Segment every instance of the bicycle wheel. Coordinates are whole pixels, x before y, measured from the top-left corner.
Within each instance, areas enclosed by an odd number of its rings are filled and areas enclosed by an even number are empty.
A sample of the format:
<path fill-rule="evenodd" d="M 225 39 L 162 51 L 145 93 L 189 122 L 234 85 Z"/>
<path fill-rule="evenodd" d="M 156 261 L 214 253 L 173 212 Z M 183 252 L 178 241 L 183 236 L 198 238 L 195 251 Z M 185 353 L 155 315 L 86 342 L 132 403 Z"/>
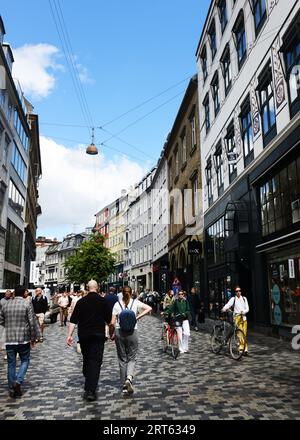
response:
<path fill-rule="evenodd" d="M 170 341 L 170 342 L 172 357 L 175 359 L 177 359 L 179 352 L 179 347 L 178 334 L 175 328 L 171 336 Z"/>
<path fill-rule="evenodd" d="M 210 340 L 211 348 L 211 349 L 213 353 L 218 354 L 221 350 L 223 344 L 222 343 L 222 329 L 220 328 L 221 327 L 215 326 L 212 331 Z"/>
<path fill-rule="evenodd" d="M 168 349 L 168 340 L 167 327 L 164 325 L 162 329 L 162 334 L 161 338 L 162 342 L 162 349 L 164 353 L 166 353 Z"/>
<path fill-rule="evenodd" d="M 245 336 L 241 329 L 235 329 L 230 339 L 229 344 L 229 349 L 231 357 L 236 360 L 239 360 L 242 356 L 244 352 L 245 348 Z"/>

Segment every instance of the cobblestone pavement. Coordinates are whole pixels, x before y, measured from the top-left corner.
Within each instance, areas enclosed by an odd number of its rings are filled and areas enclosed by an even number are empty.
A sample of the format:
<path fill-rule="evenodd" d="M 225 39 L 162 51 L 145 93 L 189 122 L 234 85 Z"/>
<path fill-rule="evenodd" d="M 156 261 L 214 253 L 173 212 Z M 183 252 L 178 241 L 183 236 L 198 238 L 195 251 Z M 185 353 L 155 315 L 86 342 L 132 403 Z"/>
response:
<path fill-rule="evenodd" d="M 67 330 L 56 324 L 48 325 L 45 330 L 45 338 L 43 343 L 39 343 L 32 352 L 31 362 L 23 387 L 23 396 L 14 400 L 7 395 L 6 364 L 1 351 L 0 364 L 0 420 L 74 419 L 85 420 L 97 419 L 102 420 L 132 419 L 152 420 L 245 419 L 300 419 L 300 372 L 299 368 L 300 352 L 291 350 L 290 345 L 268 337 L 261 336 L 249 339 L 251 356 L 240 361 L 233 361 L 226 351 L 219 355 L 212 354 L 209 347 L 209 335 L 206 324 L 198 333 L 192 332 L 190 340 L 190 352 L 174 360 L 167 354 L 162 353 L 160 342 L 161 322 L 156 316 L 150 316 L 139 322 L 140 351 L 135 380 L 135 395 L 125 398 L 120 393 L 118 368 L 115 347 L 113 342 L 106 343 L 103 364 L 100 377 L 98 398 L 97 402 L 87 402 L 82 399 L 83 379 L 81 373 L 81 355 L 76 353 L 75 347 L 67 347 L 65 341 Z"/>

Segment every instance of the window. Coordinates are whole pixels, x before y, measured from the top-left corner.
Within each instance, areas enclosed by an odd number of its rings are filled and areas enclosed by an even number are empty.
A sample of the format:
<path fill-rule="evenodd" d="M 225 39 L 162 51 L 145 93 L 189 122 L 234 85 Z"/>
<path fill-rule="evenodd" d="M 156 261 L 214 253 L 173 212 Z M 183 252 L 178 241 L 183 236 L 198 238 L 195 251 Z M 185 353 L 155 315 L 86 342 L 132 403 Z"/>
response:
<path fill-rule="evenodd" d="M 197 175 L 193 178 L 192 183 L 192 188 L 193 194 L 192 192 L 193 212 L 193 216 L 195 217 L 199 215 L 200 203 L 199 197 L 198 182 L 198 177 Z"/>
<path fill-rule="evenodd" d="M 14 126 L 16 130 L 22 144 L 27 153 L 28 151 L 28 137 L 26 133 L 20 118 L 18 111 L 15 108 L 14 117 Z"/>
<path fill-rule="evenodd" d="M 226 97 L 232 85 L 232 71 L 231 67 L 230 50 L 229 44 L 227 44 L 224 52 L 221 58 L 221 64 L 223 75 L 224 81 L 225 95 Z"/>
<path fill-rule="evenodd" d="M 5 136 L 5 142 L 4 149 L 3 160 L 3 164 L 7 169 L 7 163 L 9 152 L 9 147 L 11 142 L 8 136 L 6 134 Z"/>
<path fill-rule="evenodd" d="M 290 103 L 291 118 L 300 110 L 300 95 L 299 80 L 300 82 L 298 65 L 300 64 L 300 35 L 299 31 L 300 21 L 300 15 L 299 13 L 294 22 L 290 27 L 288 31 L 283 38 L 283 46 L 282 50 L 285 56 L 286 74 L 288 80 Z"/>
<path fill-rule="evenodd" d="M 206 169 L 206 176 L 207 192 L 208 200 L 208 204 L 210 207 L 213 201 L 212 181 L 212 165 L 211 160 L 210 158 L 207 162 Z"/>
<path fill-rule="evenodd" d="M 253 139 L 252 120 L 250 105 L 249 97 L 242 106 L 241 117 L 242 138 L 243 142 L 244 162 L 245 168 L 254 158 Z"/>
<path fill-rule="evenodd" d="M 221 263 L 225 261 L 225 250 L 224 246 L 225 234 L 224 215 L 216 222 L 206 230 L 206 247 L 207 259 L 208 263 L 213 264 L 217 264 Z"/>
<path fill-rule="evenodd" d="M 9 204 L 16 213 L 20 216 L 22 215 L 24 209 L 25 201 L 24 197 L 21 194 L 16 186 L 13 182 L 14 181 L 10 180 L 9 185 L 9 195 L 8 202 Z"/>
<path fill-rule="evenodd" d="M 178 145 L 176 145 L 175 158 L 175 176 L 176 178 L 179 174 L 179 160 Z"/>
<path fill-rule="evenodd" d="M 169 183 L 172 187 L 173 182 L 172 181 L 173 177 L 172 166 L 172 159 L 171 159 L 168 164 L 169 179 Z"/>
<path fill-rule="evenodd" d="M 241 11 L 235 24 L 233 30 L 235 37 L 235 42 L 237 53 L 238 64 L 239 70 L 240 70 L 246 58 L 247 51 L 246 42 L 246 37 L 243 11 Z"/>
<path fill-rule="evenodd" d="M 229 169 L 229 181 L 230 183 L 236 178 L 237 174 L 237 168 L 236 164 L 237 156 L 235 141 L 235 133 L 233 120 L 229 126 L 228 126 L 226 135 L 225 140 L 227 148 L 227 153 Z"/>
<path fill-rule="evenodd" d="M 215 21 L 213 20 L 208 32 L 210 39 L 210 44 L 212 55 L 212 59 L 213 59 L 217 51 L 216 40 L 216 36 Z"/>
<path fill-rule="evenodd" d="M 269 65 L 262 73 L 259 77 L 259 87 L 258 85 L 260 99 L 262 126 L 264 141 L 264 147 L 275 137 L 277 133 L 276 128 L 276 120 L 275 107 L 274 92 L 272 78 L 272 74 L 271 65 Z"/>
<path fill-rule="evenodd" d="M 214 105 L 215 118 L 216 117 L 220 109 L 220 96 L 219 83 L 218 72 L 216 72 L 214 76 L 211 85 L 212 89 L 212 93 Z"/>
<path fill-rule="evenodd" d="M 205 81 L 208 75 L 207 66 L 207 55 L 206 46 L 205 46 L 202 51 L 201 56 L 201 62 L 203 77 L 204 81 Z"/>
<path fill-rule="evenodd" d="M 254 15 L 255 27 L 256 35 L 258 34 L 262 27 L 265 21 L 267 16 L 266 9 L 266 0 L 253 0 L 253 9 Z"/>
<path fill-rule="evenodd" d="M 21 231 L 9 220 L 7 222 L 6 240 L 5 257 L 7 262 L 20 266 L 21 262 L 22 245 L 23 239 L 23 235 Z"/>
<path fill-rule="evenodd" d="M 218 195 L 219 197 L 224 191 L 224 169 L 223 164 L 222 149 L 222 145 L 220 142 L 216 148 L 215 157 L 215 165 L 217 177 L 217 181 Z"/>
<path fill-rule="evenodd" d="M 5 91 L 4 89 L 0 89 L 0 105 L 3 109 L 5 105 Z"/>
<path fill-rule="evenodd" d="M 191 133 L 191 140 L 190 153 L 192 153 L 196 147 L 197 146 L 197 142 L 196 125 L 195 109 L 195 107 L 189 117 Z"/>
<path fill-rule="evenodd" d="M 186 138 L 186 133 L 185 129 L 184 129 L 181 135 L 181 143 L 182 161 L 182 165 L 184 165 L 186 163 L 187 159 L 187 155 Z"/>
<path fill-rule="evenodd" d="M 205 122 L 206 132 L 207 134 L 210 128 L 210 117 L 209 100 L 209 95 L 208 92 L 203 102 L 205 117 Z"/>
<path fill-rule="evenodd" d="M 218 4 L 218 8 L 220 20 L 221 28 L 223 34 L 228 21 L 227 13 L 227 9 L 226 0 L 219 0 Z"/>
<path fill-rule="evenodd" d="M 298 158 L 289 163 L 286 167 L 282 169 L 275 175 L 260 187 L 261 220 L 262 230 L 262 235 L 266 236 L 271 234 L 293 226 L 299 224 L 300 220 L 300 156 Z"/>
<path fill-rule="evenodd" d="M 23 160 L 18 148 L 15 142 L 14 142 L 12 158 L 12 164 L 14 167 L 18 175 L 24 184 L 25 186 L 27 179 L 27 168 L 24 161 Z"/>

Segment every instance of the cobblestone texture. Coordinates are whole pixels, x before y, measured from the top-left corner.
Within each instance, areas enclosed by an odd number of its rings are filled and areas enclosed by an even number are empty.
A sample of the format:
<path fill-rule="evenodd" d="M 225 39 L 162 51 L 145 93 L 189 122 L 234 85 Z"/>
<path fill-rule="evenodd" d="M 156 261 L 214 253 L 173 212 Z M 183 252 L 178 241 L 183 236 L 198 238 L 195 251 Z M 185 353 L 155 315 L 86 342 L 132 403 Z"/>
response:
<path fill-rule="evenodd" d="M 55 324 L 46 326 L 44 342 L 38 344 L 32 352 L 31 362 L 24 382 L 22 398 L 11 399 L 7 392 L 6 365 L 1 351 L 0 364 L 0 420 L 35 420 L 39 419 L 60 420 L 95 420 L 133 420 L 138 419 L 147 420 L 252 419 L 300 419 L 300 374 L 299 369 L 300 351 L 292 351 L 290 344 L 259 335 L 249 337 L 249 349 L 251 356 L 240 361 L 232 360 L 225 349 L 219 356 L 210 352 L 209 339 L 209 324 L 204 324 L 198 333 L 192 332 L 190 340 L 190 352 L 179 356 L 178 360 L 173 360 L 169 354 L 162 353 L 160 342 L 161 322 L 156 316 L 150 316 L 139 322 L 139 335 L 140 349 L 136 375 L 134 379 L 135 393 L 131 398 L 125 398 L 120 394 L 119 375 L 115 346 L 113 342 L 106 343 L 103 363 L 99 382 L 98 401 L 89 403 L 82 400 L 83 386 L 83 378 L 81 374 L 81 355 L 73 348 L 67 347 L 65 342 L 67 330 Z"/>

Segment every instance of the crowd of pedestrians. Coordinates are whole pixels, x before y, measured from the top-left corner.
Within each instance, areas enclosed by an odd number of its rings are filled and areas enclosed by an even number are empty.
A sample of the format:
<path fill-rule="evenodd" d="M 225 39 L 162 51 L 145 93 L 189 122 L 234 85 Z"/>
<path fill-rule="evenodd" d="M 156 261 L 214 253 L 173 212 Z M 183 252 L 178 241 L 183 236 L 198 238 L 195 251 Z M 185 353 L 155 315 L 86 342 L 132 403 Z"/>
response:
<path fill-rule="evenodd" d="M 70 346 L 74 343 L 73 334 L 77 328 L 77 352 L 82 354 L 83 363 L 84 389 L 83 399 L 93 402 L 97 397 L 96 393 L 102 364 L 105 342 L 109 339 L 115 343 L 120 373 L 121 393 L 125 396 L 133 394 L 135 370 L 139 346 L 138 339 L 137 322 L 147 314 L 162 310 L 161 315 L 173 319 L 176 325 L 180 353 L 189 353 L 189 340 L 191 329 L 198 331 L 199 323 L 204 322 L 204 308 L 196 288 L 192 287 L 189 293 L 183 290 L 169 290 L 163 297 L 157 293 L 147 289 L 138 294 L 127 285 L 118 292 L 112 286 L 107 293 L 99 290 L 96 280 L 90 280 L 87 286 L 87 291 L 82 290 L 71 294 L 66 292 L 52 294 L 51 303 L 57 305 L 60 311 L 60 326 L 65 327 L 69 321 L 66 343 Z M 13 292 L 7 290 L 0 302 L 0 349 L 6 349 L 8 387 L 11 398 L 23 395 L 21 387 L 30 361 L 30 351 L 36 342 L 44 342 L 45 315 L 49 307 L 48 300 L 41 288 L 37 288 L 33 299 L 29 290 L 19 287 Z M 246 315 L 249 310 L 247 299 L 241 295 L 241 289 L 238 285 L 235 289 L 235 297 L 231 298 L 223 308 L 224 312 L 232 309 L 236 324 L 247 336 L 247 324 Z M 21 360 L 17 371 L 17 358 Z M 238 315 L 244 319 L 237 320 Z M 248 353 L 247 345 L 244 352 Z"/>

